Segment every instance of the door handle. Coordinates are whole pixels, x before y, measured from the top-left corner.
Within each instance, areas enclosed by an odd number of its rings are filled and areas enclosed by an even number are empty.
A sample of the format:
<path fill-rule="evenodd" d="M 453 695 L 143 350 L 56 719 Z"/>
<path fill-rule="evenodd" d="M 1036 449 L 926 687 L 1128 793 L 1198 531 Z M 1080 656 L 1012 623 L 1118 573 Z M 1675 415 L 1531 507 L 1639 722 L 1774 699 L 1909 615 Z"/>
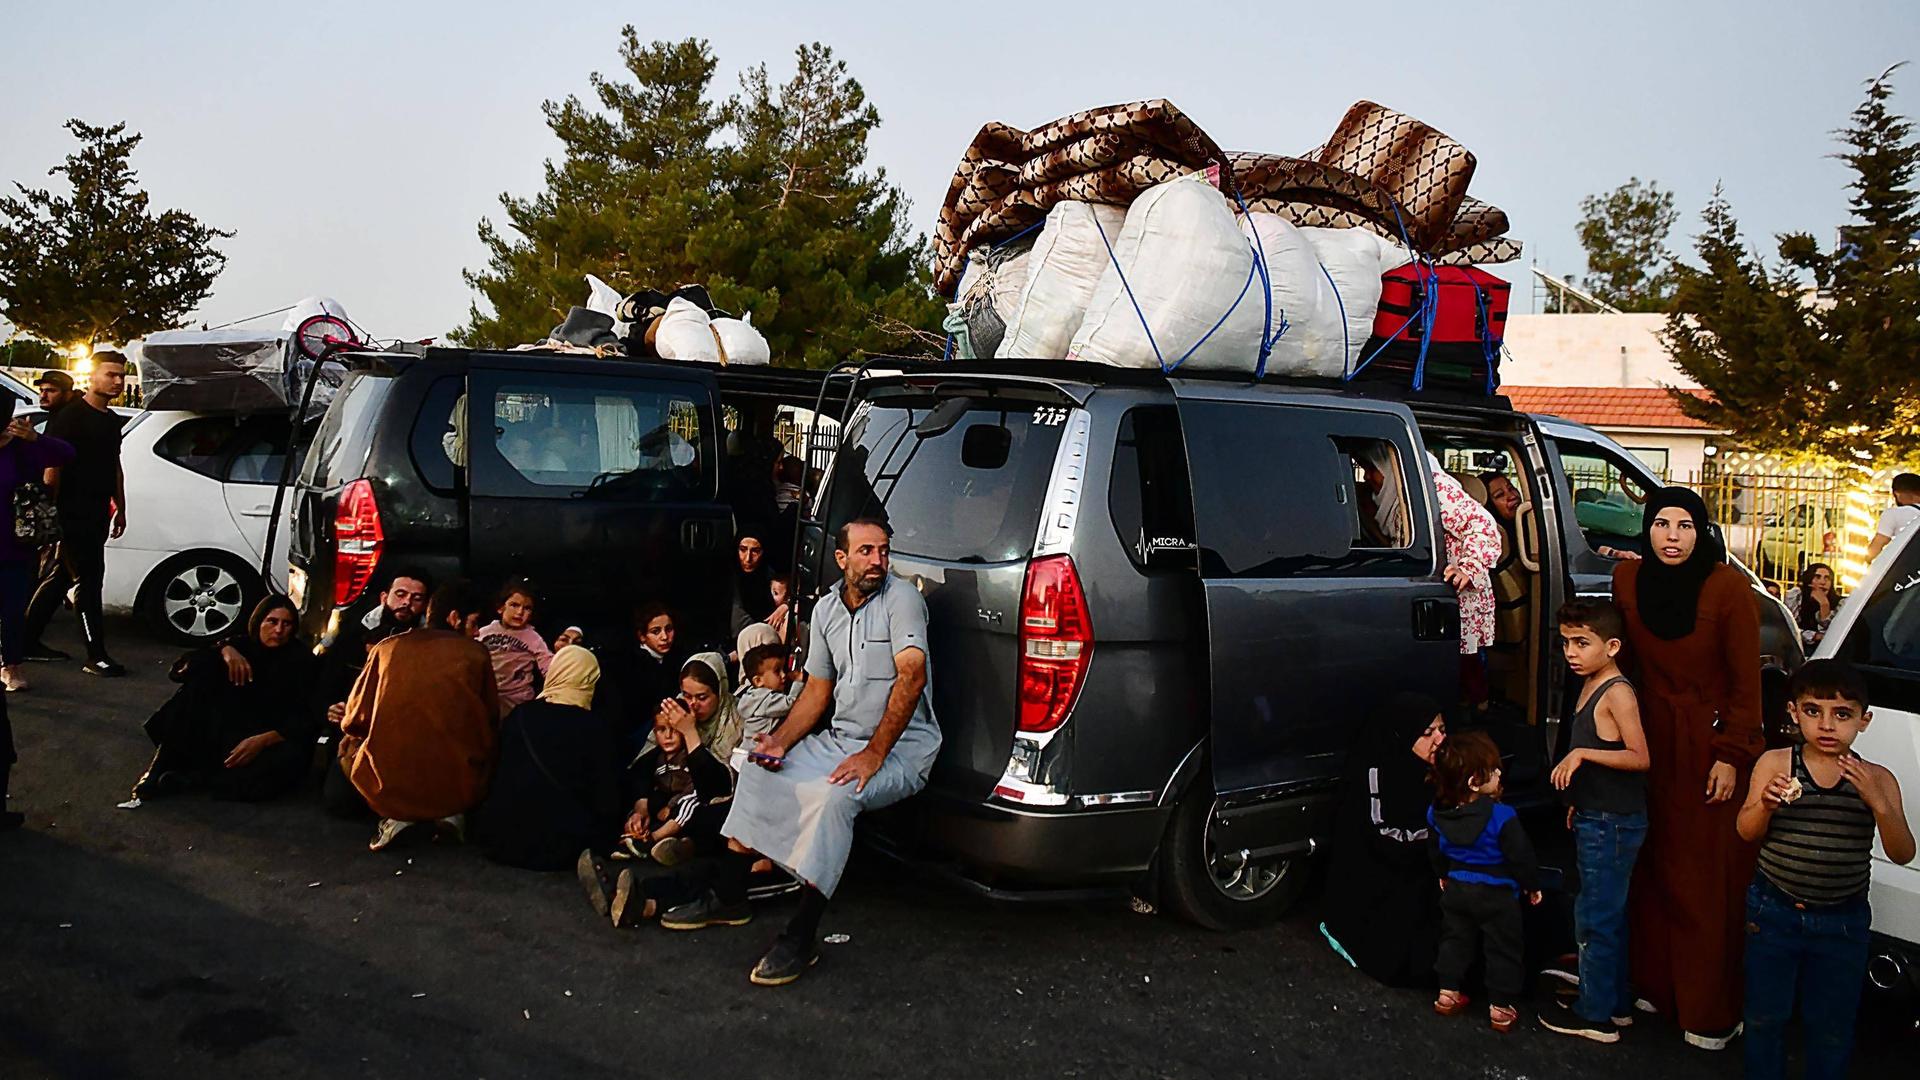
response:
<path fill-rule="evenodd" d="M 1413 632 L 1416 640 L 1427 641 L 1459 640 L 1460 634 L 1460 613 L 1457 599 L 1421 598 L 1413 602 L 1412 612 Z"/>

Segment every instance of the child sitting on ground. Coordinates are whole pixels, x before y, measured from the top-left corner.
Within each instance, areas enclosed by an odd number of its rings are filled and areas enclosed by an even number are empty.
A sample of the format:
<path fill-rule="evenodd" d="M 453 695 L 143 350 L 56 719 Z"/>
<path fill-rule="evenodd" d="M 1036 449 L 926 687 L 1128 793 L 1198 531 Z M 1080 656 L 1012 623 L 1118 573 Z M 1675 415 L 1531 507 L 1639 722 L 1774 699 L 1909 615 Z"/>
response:
<path fill-rule="evenodd" d="M 1735 828 L 1744 840 L 1761 842 L 1756 872 L 1747 895 L 1745 1023 L 1745 1076 L 1765 1080 L 1785 1076 L 1785 1028 L 1798 1000 L 1805 1037 L 1805 1072 L 1810 1078 L 1846 1075 L 1857 1013 L 1870 955 L 1868 890 L 1876 828 L 1887 860 L 1902 866 L 1915 858 L 1916 842 L 1905 815 L 1897 779 L 1888 769 L 1862 759 L 1850 749 L 1872 720 L 1865 680 L 1844 660 L 1809 660 L 1792 678 L 1788 706 L 1804 740 L 1803 745 L 1768 751 L 1757 760 Z"/>
<path fill-rule="evenodd" d="M 1563 654 L 1574 675 L 1584 679 L 1572 724 L 1570 750 L 1551 774 L 1552 784 L 1567 794 L 1580 886 L 1573 911 L 1579 956 L 1579 996 L 1576 1002 L 1557 1001 L 1538 1017 L 1546 1029 L 1607 1044 L 1619 1041 L 1619 1028 L 1632 1022 L 1632 997 L 1628 983 L 1626 902 L 1632 869 L 1647 832 L 1646 783 L 1649 755 L 1634 690 L 1617 665 L 1625 623 L 1619 608 L 1607 600 L 1568 601 L 1557 613 Z"/>
<path fill-rule="evenodd" d="M 1440 990 L 1433 1007 L 1441 1016 L 1459 1015 L 1470 1002 L 1461 989 L 1468 969 L 1484 948 L 1490 1024 L 1496 1031 L 1509 1032 L 1517 1019 L 1516 1001 L 1523 988 L 1521 895 L 1534 905 L 1540 903 L 1537 863 L 1530 843 L 1513 809 L 1498 801 L 1501 790 L 1501 761 L 1497 747 L 1485 733 L 1470 732 L 1449 737 L 1434 757 L 1435 802 L 1428 812 L 1431 860 L 1441 886 L 1442 931 L 1436 966 Z"/>
<path fill-rule="evenodd" d="M 627 786 L 632 805 L 615 858 L 649 857 L 666 867 L 685 861 L 698 854 L 720 850 L 720 829 L 725 819 L 733 787 L 732 773 L 701 744 L 697 728 L 682 729 L 671 724 L 664 710 L 656 715 L 653 730 L 655 746 L 639 755 L 627 769 Z"/>
<path fill-rule="evenodd" d="M 536 602 L 532 585 L 523 578 L 509 583 L 500 593 L 497 606 L 498 619 L 479 630 L 478 639 L 491 655 L 498 695 L 500 715 L 503 719 L 514 707 L 535 698 L 540 682 L 552 660 L 553 652 L 531 624 Z"/>
<path fill-rule="evenodd" d="M 737 710 L 742 719 L 744 733 L 742 745 L 751 745 L 756 736 L 773 732 L 785 718 L 797 699 L 799 684 L 788 670 L 789 649 L 779 645 L 761 645 L 748 650 L 740 668 L 746 683 L 737 694 Z"/>

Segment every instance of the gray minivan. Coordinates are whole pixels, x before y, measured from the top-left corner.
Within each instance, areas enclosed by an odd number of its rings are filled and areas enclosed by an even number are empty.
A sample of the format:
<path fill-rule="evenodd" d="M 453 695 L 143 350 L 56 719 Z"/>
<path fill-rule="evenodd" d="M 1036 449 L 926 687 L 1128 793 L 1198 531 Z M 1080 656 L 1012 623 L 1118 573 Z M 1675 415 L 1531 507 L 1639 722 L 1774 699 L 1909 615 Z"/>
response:
<path fill-rule="evenodd" d="M 1638 502 L 1661 482 L 1631 453 L 1583 426 L 1514 412 L 1502 397 L 1374 396 L 1348 387 L 1176 377 L 1083 364 L 966 362 L 901 368 L 858 378 L 816 519 L 803 529 L 810 566 L 826 566 L 823 537 L 852 516 L 882 515 L 893 525 L 893 572 L 923 593 L 929 606 L 933 701 L 946 741 L 925 795 L 875 820 L 868 831 L 888 850 L 997 898 L 1079 897 L 1102 891 L 1145 891 L 1192 921 L 1223 929 L 1272 919 L 1305 887 L 1306 859 L 1326 839 L 1334 785 L 1355 723 L 1388 694 L 1411 689 L 1455 701 L 1461 675 L 1458 598 L 1441 577 L 1444 555 L 1428 452 L 1478 497 L 1486 474 L 1505 474 L 1523 496 L 1513 532 L 1527 624 L 1492 650 L 1489 677 L 1498 705 L 1478 715 L 1508 755 L 1510 799 L 1547 805 L 1546 771 L 1571 692 L 1549 620 L 1565 598 L 1608 591 L 1613 562 L 1597 550 L 1632 545 L 1616 520 L 1581 506 Z M 1772 664 L 1787 670 L 1800 661 L 1798 639 L 1778 602 L 1756 590 Z"/>

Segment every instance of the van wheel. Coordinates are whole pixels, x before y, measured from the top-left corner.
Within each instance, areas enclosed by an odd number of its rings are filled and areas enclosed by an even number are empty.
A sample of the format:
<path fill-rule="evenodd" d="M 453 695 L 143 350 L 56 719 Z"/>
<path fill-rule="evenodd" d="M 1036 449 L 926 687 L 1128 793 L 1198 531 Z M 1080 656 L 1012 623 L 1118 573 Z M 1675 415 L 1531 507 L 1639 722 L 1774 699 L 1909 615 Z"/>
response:
<path fill-rule="evenodd" d="M 1208 783 L 1195 783 L 1178 805 L 1159 850 L 1159 896 L 1177 915 L 1203 927 L 1216 930 L 1250 929 L 1275 922 L 1305 891 L 1308 875 L 1307 856 L 1254 860 L 1245 859 L 1239 851 L 1222 851 L 1213 841 L 1212 824 L 1218 802 Z"/>
<path fill-rule="evenodd" d="M 186 552 L 162 564 L 149 578 L 144 590 L 143 613 L 150 625 L 168 640 L 188 646 L 210 644 L 244 626 L 249 613 L 263 593 L 258 573 L 237 557 L 218 551 Z"/>

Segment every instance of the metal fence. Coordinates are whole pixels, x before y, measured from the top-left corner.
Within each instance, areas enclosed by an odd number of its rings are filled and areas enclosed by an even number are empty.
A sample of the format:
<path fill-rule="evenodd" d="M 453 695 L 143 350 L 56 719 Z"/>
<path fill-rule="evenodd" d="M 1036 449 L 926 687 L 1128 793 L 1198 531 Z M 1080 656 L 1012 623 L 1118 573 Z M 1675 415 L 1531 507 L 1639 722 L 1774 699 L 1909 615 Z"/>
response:
<path fill-rule="evenodd" d="M 1685 481 L 1702 495 L 1715 521 L 1721 524 L 1730 552 L 1763 578 L 1779 584 L 1783 590 L 1796 584 L 1803 569 L 1821 562 L 1840 572 L 1849 561 L 1850 506 L 1859 500 L 1855 492 L 1858 480 L 1826 470 L 1758 471 L 1709 465 L 1704 474 Z"/>

